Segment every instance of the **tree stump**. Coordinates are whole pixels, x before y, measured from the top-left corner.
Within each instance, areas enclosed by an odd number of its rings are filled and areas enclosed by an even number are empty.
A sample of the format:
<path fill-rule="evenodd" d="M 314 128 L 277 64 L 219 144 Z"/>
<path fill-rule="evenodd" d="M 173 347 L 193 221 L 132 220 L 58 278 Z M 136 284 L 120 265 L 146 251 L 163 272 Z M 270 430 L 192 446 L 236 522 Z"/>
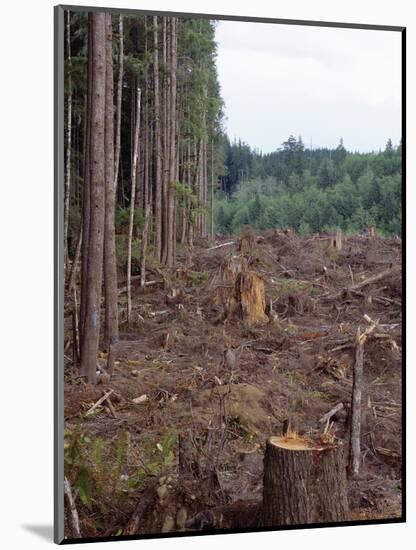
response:
<path fill-rule="evenodd" d="M 323 443 L 319 440 L 313 441 L 296 436 L 294 437 L 280 436 L 282 437 L 272 437 L 267 441 L 264 462 L 262 525 L 268 526 L 295 525 L 328 522 L 337 522 L 346 520 L 348 509 L 345 466 L 343 456 L 343 448 L 341 444 L 335 443 Z"/>
<path fill-rule="evenodd" d="M 269 320 L 265 312 L 265 294 L 263 278 L 253 270 L 250 270 L 247 260 L 244 256 L 231 256 L 223 262 L 218 272 L 212 281 L 211 286 L 214 290 L 213 297 L 214 304 L 222 306 L 223 310 L 222 320 L 229 319 L 235 315 L 242 320 L 248 325 L 252 325 L 258 323 L 265 323 Z"/>
<path fill-rule="evenodd" d="M 342 250 L 343 242 L 341 229 L 338 228 L 336 232 L 335 243 L 335 247 L 338 252 L 339 252 Z"/>
<path fill-rule="evenodd" d="M 265 312 L 265 296 L 263 279 L 258 274 L 252 271 L 238 273 L 234 289 L 236 302 L 238 306 L 239 317 L 249 325 L 268 322 L 268 318 Z"/>

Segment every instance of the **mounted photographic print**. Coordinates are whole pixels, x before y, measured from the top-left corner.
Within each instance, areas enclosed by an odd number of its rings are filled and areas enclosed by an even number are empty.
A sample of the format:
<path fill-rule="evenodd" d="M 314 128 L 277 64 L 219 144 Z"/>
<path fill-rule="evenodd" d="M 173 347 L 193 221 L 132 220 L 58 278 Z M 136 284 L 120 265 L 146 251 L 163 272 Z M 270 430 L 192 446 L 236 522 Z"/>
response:
<path fill-rule="evenodd" d="M 67 6 L 55 7 L 55 260 L 55 542 L 62 543 L 196 535 L 405 521 L 404 412 L 402 237 L 404 229 L 404 89 L 405 29 L 397 27 Z"/>

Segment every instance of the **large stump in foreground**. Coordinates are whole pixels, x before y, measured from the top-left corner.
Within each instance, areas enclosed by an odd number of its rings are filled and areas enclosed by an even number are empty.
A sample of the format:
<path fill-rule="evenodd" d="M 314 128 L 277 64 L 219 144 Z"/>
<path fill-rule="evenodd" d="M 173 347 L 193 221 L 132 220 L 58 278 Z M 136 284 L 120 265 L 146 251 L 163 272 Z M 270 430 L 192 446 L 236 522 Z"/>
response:
<path fill-rule="evenodd" d="M 343 521 L 347 519 L 348 505 L 346 487 L 346 476 L 342 445 L 337 443 L 323 443 L 299 437 L 282 437 L 272 437 L 267 441 L 264 462 L 263 499 L 262 522 L 263 526 L 271 526 L 292 525 Z"/>

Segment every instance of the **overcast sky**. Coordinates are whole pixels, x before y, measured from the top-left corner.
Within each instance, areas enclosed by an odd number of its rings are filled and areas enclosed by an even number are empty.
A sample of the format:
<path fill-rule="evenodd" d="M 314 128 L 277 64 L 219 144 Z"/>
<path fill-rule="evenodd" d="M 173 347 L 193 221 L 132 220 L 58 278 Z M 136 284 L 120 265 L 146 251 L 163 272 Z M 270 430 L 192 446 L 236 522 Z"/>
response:
<path fill-rule="evenodd" d="M 301 137 L 308 148 L 312 137 L 313 147 L 337 145 L 341 136 L 348 150 L 366 151 L 383 149 L 389 136 L 398 145 L 401 135 L 401 36 L 399 32 L 312 27 L 226 21 L 219 21 L 216 30 L 216 40 L 218 44 L 218 72 L 226 113 L 225 127 L 230 139 L 239 138 L 264 152 L 274 151 L 291 134 Z"/>

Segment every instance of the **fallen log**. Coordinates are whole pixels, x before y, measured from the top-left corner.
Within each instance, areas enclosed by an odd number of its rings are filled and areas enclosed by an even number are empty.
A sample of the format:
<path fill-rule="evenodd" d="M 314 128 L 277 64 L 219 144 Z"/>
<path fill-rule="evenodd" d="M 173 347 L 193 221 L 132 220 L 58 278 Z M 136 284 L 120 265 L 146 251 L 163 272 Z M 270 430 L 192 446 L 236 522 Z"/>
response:
<path fill-rule="evenodd" d="M 364 287 L 375 282 L 382 280 L 390 276 L 399 274 L 401 268 L 398 266 L 393 267 L 385 270 L 354 285 L 347 290 L 354 291 L 359 290 Z"/>
<path fill-rule="evenodd" d="M 207 251 L 209 251 L 221 248 L 228 246 L 230 246 L 236 244 L 235 241 L 229 241 L 231 242 L 222 243 L 218 245 L 213 246 L 207 249 Z"/>
<path fill-rule="evenodd" d="M 391 276 L 399 274 L 401 269 L 399 266 L 394 266 L 364 280 L 349 287 L 345 287 L 339 291 L 333 294 L 326 296 L 321 297 L 328 300 L 336 299 L 340 297 L 344 292 L 350 292 L 355 293 L 361 289 L 369 285 L 382 280 Z"/>

